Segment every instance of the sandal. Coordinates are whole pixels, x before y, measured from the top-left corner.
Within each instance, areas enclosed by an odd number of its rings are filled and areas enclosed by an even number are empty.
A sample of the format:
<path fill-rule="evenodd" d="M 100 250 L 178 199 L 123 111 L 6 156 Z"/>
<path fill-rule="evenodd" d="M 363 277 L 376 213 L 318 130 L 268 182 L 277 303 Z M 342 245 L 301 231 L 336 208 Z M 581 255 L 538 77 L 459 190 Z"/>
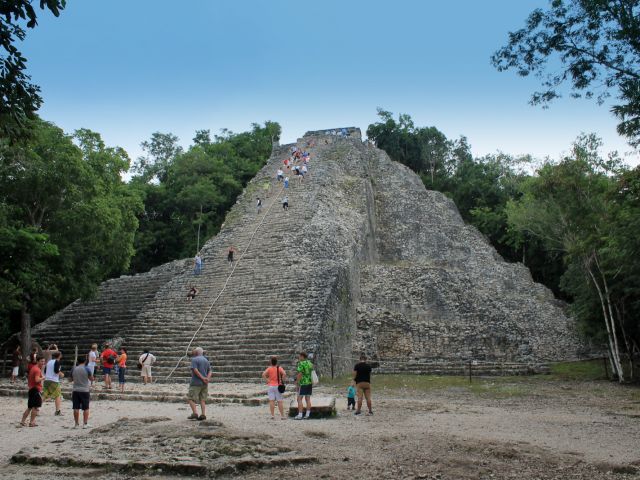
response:
<path fill-rule="evenodd" d="M 32 427 L 37 427 L 38 425 L 34 423 L 29 423 L 29 425 L 27 426 Z"/>

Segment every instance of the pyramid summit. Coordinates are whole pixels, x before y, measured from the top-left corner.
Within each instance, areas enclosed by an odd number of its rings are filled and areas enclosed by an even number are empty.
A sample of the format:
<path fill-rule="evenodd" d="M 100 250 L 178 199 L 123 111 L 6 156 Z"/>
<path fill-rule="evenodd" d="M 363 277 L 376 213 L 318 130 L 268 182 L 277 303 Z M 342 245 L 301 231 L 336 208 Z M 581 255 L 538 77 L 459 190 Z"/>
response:
<path fill-rule="evenodd" d="M 135 359 L 147 347 L 157 358 L 154 375 L 159 379 L 185 380 L 190 376 L 186 354 L 191 346 L 204 347 L 219 380 L 258 380 L 269 356 L 278 354 L 285 369 L 293 365 L 298 350 L 312 353 L 319 375 L 350 371 L 354 360 L 362 351 L 385 372 L 455 372 L 472 360 L 491 369 L 496 365 L 535 370 L 549 361 L 576 359 L 586 351 L 572 319 L 566 315 L 564 306 L 546 287 L 534 282 L 526 266 L 505 262 L 475 227 L 465 224 L 453 202 L 439 192 L 427 190 L 419 177 L 407 167 L 392 161 L 384 151 L 362 141 L 360 130 L 352 126 L 308 132 L 294 144 L 276 146 L 263 169 L 251 180 L 227 216 L 219 234 L 207 241 L 201 250 L 203 270 L 194 276 L 193 259 L 175 261 L 135 276 L 125 276 L 102 283 L 95 300 L 75 302 L 34 328 L 33 336 L 42 346 L 54 341 L 64 352 L 87 351 L 91 344 L 117 339 Z M 310 152 L 309 172 L 302 182 L 283 163 L 294 147 Z M 290 181 L 287 189 L 276 178 L 277 168 L 283 168 Z M 194 300 L 186 300 L 192 285 L 199 291 Z M 228 249 L 235 246 L 234 263 L 228 262 Z M 264 199 L 261 211 L 255 211 L 257 197 Z M 286 195 L 289 209 L 281 204 Z"/>

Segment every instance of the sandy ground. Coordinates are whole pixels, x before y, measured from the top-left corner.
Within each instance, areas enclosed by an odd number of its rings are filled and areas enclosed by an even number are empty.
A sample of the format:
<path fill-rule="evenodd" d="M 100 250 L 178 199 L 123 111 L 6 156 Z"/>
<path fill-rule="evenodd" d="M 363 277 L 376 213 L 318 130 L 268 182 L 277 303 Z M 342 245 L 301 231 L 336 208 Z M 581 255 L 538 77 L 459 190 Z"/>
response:
<path fill-rule="evenodd" d="M 239 475 L 243 478 L 257 479 L 292 475 L 308 478 L 416 478 L 435 479 L 498 478 L 583 479 L 640 478 L 640 397 L 637 390 L 604 383 L 536 384 L 535 391 L 501 398 L 491 395 L 480 395 L 456 388 L 423 392 L 397 390 L 374 393 L 375 415 L 356 417 L 346 410 L 346 399 L 339 397 L 337 418 L 301 421 L 271 421 L 266 408 L 235 405 L 213 405 L 208 412 L 208 427 L 186 420 L 189 408 L 182 404 L 133 401 L 96 401 L 92 403 L 91 430 L 74 430 L 70 405 L 65 404 L 63 417 L 54 417 L 52 403 L 44 404 L 38 428 L 20 428 L 16 425 L 27 400 L 1 396 L 2 418 L 0 422 L 0 464 L 2 478 L 86 478 L 86 474 L 96 479 L 135 478 L 173 478 L 156 469 L 143 473 L 111 472 L 101 469 L 92 471 L 85 466 L 71 468 L 10 464 L 11 456 L 20 451 L 43 457 L 103 458 L 156 460 L 207 461 L 207 455 L 219 456 L 221 442 L 227 442 L 243 452 L 260 451 L 263 458 L 274 458 L 274 450 L 295 458 L 308 459 L 312 463 L 268 468 L 250 468 Z M 316 392 L 324 395 L 341 394 L 342 390 L 323 387 Z M 159 418 L 155 423 L 143 424 L 134 421 L 152 416 Z M 204 438 L 218 443 L 203 446 Z"/>

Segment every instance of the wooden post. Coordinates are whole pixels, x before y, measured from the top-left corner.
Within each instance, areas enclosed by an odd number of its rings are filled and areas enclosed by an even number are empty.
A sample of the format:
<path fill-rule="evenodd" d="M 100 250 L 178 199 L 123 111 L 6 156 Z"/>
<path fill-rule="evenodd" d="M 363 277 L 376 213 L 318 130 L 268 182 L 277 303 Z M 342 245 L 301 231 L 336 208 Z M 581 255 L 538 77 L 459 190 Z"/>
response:
<path fill-rule="evenodd" d="M 331 378 L 334 379 L 334 366 L 333 353 L 331 350 L 330 354 L 331 370 Z"/>

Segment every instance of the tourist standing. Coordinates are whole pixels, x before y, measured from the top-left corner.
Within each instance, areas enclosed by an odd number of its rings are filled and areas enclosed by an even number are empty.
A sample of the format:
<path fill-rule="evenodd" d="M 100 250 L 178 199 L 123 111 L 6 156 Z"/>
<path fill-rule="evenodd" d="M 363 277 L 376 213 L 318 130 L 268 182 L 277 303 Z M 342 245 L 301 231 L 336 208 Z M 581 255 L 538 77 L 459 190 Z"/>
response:
<path fill-rule="evenodd" d="M 284 173 L 282 169 L 278 168 L 276 175 L 277 181 L 279 182 L 283 181 L 284 177 Z"/>
<path fill-rule="evenodd" d="M 127 369 L 126 363 L 127 361 L 127 352 L 126 348 L 122 347 L 120 349 L 120 353 L 117 358 L 118 372 L 118 380 L 119 386 L 121 393 L 124 393 L 125 385 L 125 377 Z"/>
<path fill-rule="evenodd" d="M 38 356 L 36 360 L 36 364 L 31 367 L 28 376 L 28 397 L 27 408 L 22 416 L 21 425 L 26 426 L 27 419 L 30 415 L 30 420 L 29 427 L 36 427 L 36 419 L 38 412 L 42 405 L 42 392 L 43 388 L 42 383 L 45 377 L 42 373 L 42 370 L 45 366 L 45 360 L 43 356 Z"/>
<path fill-rule="evenodd" d="M 87 357 L 88 361 L 87 365 L 88 367 L 91 371 L 91 375 L 94 376 L 95 374 L 95 368 L 97 363 L 98 355 L 98 345 L 94 343 L 92 345 Z"/>
<path fill-rule="evenodd" d="M 207 358 L 203 356 L 203 348 L 197 347 L 192 351 L 191 370 L 191 379 L 188 394 L 188 403 L 193 413 L 188 418 L 192 420 L 206 420 L 206 401 L 208 397 L 208 387 L 212 374 L 210 363 Z M 197 412 L 197 403 L 201 408 L 201 416 Z"/>
<path fill-rule="evenodd" d="M 286 419 L 284 412 L 284 399 L 283 395 L 284 391 L 284 380 L 286 377 L 286 373 L 282 367 L 278 365 L 278 360 L 276 356 L 272 356 L 270 360 L 270 366 L 266 368 L 262 375 L 263 378 L 267 381 L 269 405 L 271 417 L 271 419 L 275 419 L 275 404 L 277 403 L 279 412 L 282 420 Z"/>
<path fill-rule="evenodd" d="M 156 357 L 146 348 L 143 353 L 139 358 L 139 364 L 141 367 L 141 376 L 143 380 L 143 384 L 152 383 L 152 372 L 151 368 L 153 364 L 156 360 Z"/>
<path fill-rule="evenodd" d="M 257 213 L 258 214 L 260 214 L 262 209 L 262 201 L 260 197 L 257 197 L 256 205 Z"/>
<path fill-rule="evenodd" d="M 19 375 L 20 366 L 21 366 L 23 358 L 21 348 L 18 344 L 15 349 L 12 355 L 12 364 L 11 383 L 15 383 L 16 380 Z"/>
<path fill-rule="evenodd" d="M 284 188 L 287 189 L 288 189 L 289 185 L 289 177 L 287 177 L 289 176 L 285 177 L 284 182 Z"/>
<path fill-rule="evenodd" d="M 202 259 L 199 253 L 197 253 L 194 259 L 194 275 L 199 275 L 201 274 L 202 266 Z"/>
<path fill-rule="evenodd" d="M 358 399 L 357 400 L 357 406 L 355 415 L 360 415 L 363 401 L 363 396 L 366 401 L 368 411 L 367 415 L 373 415 L 371 396 L 371 374 L 372 368 L 367 362 L 366 356 L 363 353 L 360 357 L 360 362 L 354 366 L 353 376 L 356 386 Z"/>
<path fill-rule="evenodd" d="M 310 418 L 311 412 L 311 401 L 313 381 L 312 380 L 313 364 L 308 360 L 308 356 L 306 352 L 299 352 L 299 359 L 296 370 L 297 372 L 296 382 L 298 386 L 297 405 L 298 403 L 298 413 L 295 419 L 298 420 Z M 306 413 L 304 415 L 303 398 L 306 404 Z"/>
<path fill-rule="evenodd" d="M 61 361 L 62 355 L 60 351 L 56 350 L 51 353 L 52 359 L 45 365 L 45 375 L 42 400 L 46 400 L 51 397 L 55 403 L 55 416 L 61 416 L 61 403 L 62 397 L 60 381 L 64 376 L 64 374 L 61 370 Z"/>
<path fill-rule="evenodd" d="M 289 206 L 288 196 L 285 195 L 282 201 L 283 209 L 284 210 L 288 210 Z"/>
<path fill-rule="evenodd" d="M 88 359 L 83 361 L 79 359 L 77 364 L 73 369 L 71 373 L 71 378 L 73 382 L 72 393 L 72 404 L 74 421 L 75 423 L 74 428 L 79 428 L 79 413 L 81 409 L 83 413 L 83 428 L 88 428 L 90 401 L 90 386 L 94 379 L 93 375 L 88 365 Z"/>
<path fill-rule="evenodd" d="M 111 374 L 115 366 L 117 358 L 117 352 L 111 348 L 111 343 L 105 344 L 105 349 L 100 356 L 104 378 L 105 386 L 106 389 L 111 389 L 112 387 Z"/>

